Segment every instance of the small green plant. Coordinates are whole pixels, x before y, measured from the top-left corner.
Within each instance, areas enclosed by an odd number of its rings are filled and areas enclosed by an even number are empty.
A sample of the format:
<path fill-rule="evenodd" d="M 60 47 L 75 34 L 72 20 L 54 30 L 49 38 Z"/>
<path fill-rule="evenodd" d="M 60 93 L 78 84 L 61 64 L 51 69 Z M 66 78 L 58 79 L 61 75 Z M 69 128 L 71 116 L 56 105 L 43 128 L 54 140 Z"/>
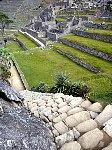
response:
<path fill-rule="evenodd" d="M 38 86 L 36 87 L 32 87 L 32 90 L 35 91 L 39 92 L 46 93 L 49 91 L 49 87 L 47 86 L 48 85 L 43 82 L 40 82 Z"/>
<path fill-rule="evenodd" d="M 7 67 L 1 64 L 0 65 L 0 78 L 7 81 L 11 76 L 11 73 Z"/>
<path fill-rule="evenodd" d="M 75 97 L 79 97 L 88 98 L 90 93 L 90 89 L 85 83 L 81 82 L 76 82 L 72 84 L 69 90 L 69 93 L 67 94 L 72 95 Z"/>
<path fill-rule="evenodd" d="M 78 97 L 89 98 L 90 88 L 84 83 L 83 82 L 79 82 L 71 83 L 71 81 L 69 81 L 69 75 L 66 74 L 62 72 L 63 73 L 59 73 L 56 75 L 54 84 L 50 89 L 44 82 L 40 82 L 38 86 L 37 87 L 33 87 L 32 90 L 35 91 L 45 93 L 45 92 L 56 93 L 62 93 L 68 95 L 73 95 L 74 97 Z"/>
<path fill-rule="evenodd" d="M 50 92 L 55 93 L 59 92 L 60 94 L 60 92 L 66 94 L 70 87 L 70 83 L 68 79 L 69 79 L 69 75 L 66 74 L 62 72 L 63 73 L 58 73 L 55 78 L 55 83 L 53 87 L 51 87 Z"/>

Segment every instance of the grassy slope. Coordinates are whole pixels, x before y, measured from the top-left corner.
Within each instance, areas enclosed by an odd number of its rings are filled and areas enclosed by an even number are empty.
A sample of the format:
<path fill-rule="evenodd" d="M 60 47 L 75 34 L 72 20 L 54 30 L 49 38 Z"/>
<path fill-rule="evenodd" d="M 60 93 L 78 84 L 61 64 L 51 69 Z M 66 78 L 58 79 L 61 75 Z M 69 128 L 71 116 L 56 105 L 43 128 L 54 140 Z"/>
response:
<path fill-rule="evenodd" d="M 110 62 L 103 60 L 87 53 L 81 51 L 66 45 L 61 43 L 56 43 L 58 42 L 54 43 L 54 47 L 56 47 L 60 49 L 60 50 L 65 52 L 85 62 L 89 63 L 94 66 L 100 69 L 103 73 L 109 77 L 111 77 L 112 70 L 112 66 Z"/>
<path fill-rule="evenodd" d="M 60 17 L 56 18 L 55 19 L 55 20 L 59 21 L 63 21 L 61 22 L 66 21 L 68 20 L 64 18 L 58 18 Z"/>
<path fill-rule="evenodd" d="M 29 39 L 22 34 L 20 33 L 18 33 L 16 37 L 17 38 L 29 49 L 31 49 L 37 47 L 37 45 Z"/>
<path fill-rule="evenodd" d="M 102 51 L 103 52 L 112 54 L 112 44 L 110 43 L 100 41 L 88 38 L 87 38 L 76 36 L 74 34 L 70 34 L 66 36 L 63 36 L 63 38 L 67 40 L 72 42 L 76 42 L 82 45 L 95 49 L 99 51 Z"/>
<path fill-rule="evenodd" d="M 71 76 L 72 81 L 75 80 L 82 80 L 82 78 L 86 78 L 86 76 L 91 77 L 91 75 L 95 75 L 88 71 L 87 71 L 81 67 L 80 67 L 69 60 L 65 58 L 57 53 L 51 50 L 41 51 L 43 50 L 34 50 L 36 51 L 31 52 L 33 51 L 27 52 L 23 52 L 19 53 L 19 55 L 16 53 L 14 54 L 20 66 L 20 67 L 24 73 L 27 80 L 30 86 L 30 87 L 35 85 L 39 83 L 39 81 L 43 81 L 51 85 L 53 82 L 53 78 L 57 72 L 59 72 L 63 71 L 67 73 L 70 73 L 70 78 Z M 80 74 L 82 71 L 83 76 L 80 76 Z M 33 78 L 32 76 L 33 74 Z"/>
<path fill-rule="evenodd" d="M 112 87 L 112 77 L 111 79 L 112 71 L 112 67 L 111 63 L 108 62 L 99 58 L 97 58 L 88 54 L 85 53 L 78 50 L 65 45 L 60 43 L 54 43 L 54 46 L 67 53 L 68 53 L 73 56 L 78 58 L 79 59 L 87 62 L 93 64 L 91 65 L 95 65 L 95 66 L 100 68 L 104 73 L 102 75 L 102 73 L 90 76 L 86 76 L 85 78 L 82 78 L 83 81 L 88 84 L 92 91 L 91 98 L 97 101 L 102 101 L 106 103 L 107 102 L 111 102 L 112 94 L 111 85 Z M 79 74 L 80 77 L 84 75 L 80 74 Z"/>
<path fill-rule="evenodd" d="M 88 28 L 90 29 L 85 32 L 96 33 L 104 35 L 108 35 L 112 36 L 112 30 L 106 30 L 96 29 Z"/>
<path fill-rule="evenodd" d="M 111 88 L 112 84 L 111 80 L 108 78 L 111 73 L 110 65 L 105 64 L 105 70 L 107 76 L 98 75 L 93 73 L 74 63 L 63 56 L 59 55 L 57 52 L 50 50 L 41 50 L 38 48 L 35 50 L 25 51 L 21 51 L 21 49 L 16 43 L 12 42 L 13 43 L 8 43 L 7 46 L 11 52 L 13 52 L 14 55 L 18 63 L 28 82 L 30 86 L 31 87 L 36 85 L 41 81 L 43 81 L 51 85 L 53 84 L 53 78 L 57 72 L 61 72 L 62 71 L 67 73 L 68 75 L 70 72 L 70 79 L 73 81 L 83 81 L 91 87 L 92 91 L 91 98 L 95 100 L 111 103 L 111 97 L 112 92 Z M 85 59 L 85 57 L 83 53 L 82 54 L 75 50 L 75 54 L 78 58 L 79 55 L 81 59 Z M 60 47 L 66 50 L 70 48 L 66 46 L 66 48 L 63 46 Z M 104 64 L 102 60 L 103 65 L 102 63 L 101 66 L 103 66 Z M 26 40 L 26 37 L 25 39 L 23 35 L 23 39 Z M 98 64 L 95 62 L 94 62 L 94 63 Z M 89 60 L 89 55 L 88 58 Z"/>

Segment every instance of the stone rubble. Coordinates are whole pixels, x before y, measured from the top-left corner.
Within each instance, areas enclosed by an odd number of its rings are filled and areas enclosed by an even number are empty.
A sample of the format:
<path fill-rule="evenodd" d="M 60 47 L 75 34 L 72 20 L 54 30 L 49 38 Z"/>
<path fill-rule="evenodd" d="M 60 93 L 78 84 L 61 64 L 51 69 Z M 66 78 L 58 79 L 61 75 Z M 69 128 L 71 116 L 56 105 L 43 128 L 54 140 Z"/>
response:
<path fill-rule="evenodd" d="M 56 143 L 57 147 L 57 149 L 62 150 L 87 150 L 85 149 L 97 150 L 95 149 L 102 150 L 104 147 L 104 150 L 108 150 L 106 148 L 111 147 L 112 137 L 112 105 L 107 105 L 104 109 L 101 104 L 97 102 L 92 104 L 89 100 L 85 100 L 80 97 L 74 97 L 71 95 L 65 95 L 61 93 L 55 93 L 57 94 L 49 93 L 39 93 L 26 90 L 20 92 L 24 99 L 23 103 L 24 107 L 30 111 L 37 117 L 39 117 L 47 123 L 52 133 L 54 138 L 54 142 Z"/>

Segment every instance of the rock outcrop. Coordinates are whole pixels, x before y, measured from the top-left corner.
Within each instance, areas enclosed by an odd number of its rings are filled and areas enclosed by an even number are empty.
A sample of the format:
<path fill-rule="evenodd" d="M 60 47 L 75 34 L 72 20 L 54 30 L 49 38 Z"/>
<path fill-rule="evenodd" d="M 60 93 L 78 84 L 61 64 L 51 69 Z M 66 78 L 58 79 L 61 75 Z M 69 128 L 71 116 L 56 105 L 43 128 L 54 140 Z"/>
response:
<path fill-rule="evenodd" d="M 38 150 L 36 149 L 43 150 L 55 150 L 56 148 L 54 142 L 53 144 L 53 139 L 52 134 L 51 134 L 49 129 L 46 125 L 41 119 L 37 118 L 26 110 L 26 109 L 12 101 L 13 100 L 19 102 L 17 101 L 21 101 L 20 97 L 21 97 L 19 93 L 18 93 L 10 87 L 7 83 L 0 81 L 0 92 L 2 92 L 4 95 L 4 92 L 7 100 L 0 98 L 0 150 Z M 0 97 L 1 97 L 1 93 L 0 93 Z"/>
<path fill-rule="evenodd" d="M 22 98 L 22 97 L 15 89 L 10 86 L 10 84 L 8 84 L 8 82 L 1 80 L 0 81 L 0 97 L 2 97 L 4 95 L 7 99 L 12 101 L 21 102 Z"/>

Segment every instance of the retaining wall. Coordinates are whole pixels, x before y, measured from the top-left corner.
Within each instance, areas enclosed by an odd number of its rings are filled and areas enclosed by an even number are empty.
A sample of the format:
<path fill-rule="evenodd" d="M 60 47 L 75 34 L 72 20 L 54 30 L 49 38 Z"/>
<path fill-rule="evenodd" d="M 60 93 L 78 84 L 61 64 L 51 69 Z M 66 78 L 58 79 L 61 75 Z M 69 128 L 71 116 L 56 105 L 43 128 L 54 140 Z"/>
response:
<path fill-rule="evenodd" d="M 58 41 L 63 43 L 69 46 L 73 47 L 77 49 L 88 53 L 96 56 L 109 61 L 112 61 L 112 55 L 110 54 L 109 54 L 99 51 L 96 50 L 88 47 L 86 46 L 84 46 L 74 42 L 71 42 L 67 40 L 59 38 Z"/>
<path fill-rule="evenodd" d="M 66 53 L 61 51 L 62 50 L 56 49 L 54 50 L 56 51 L 60 54 L 67 57 L 69 59 L 81 66 L 85 68 L 90 71 L 97 73 L 101 71 L 97 68 L 91 65 L 90 64 L 80 60 Z"/>
<path fill-rule="evenodd" d="M 8 41 L 13 41 L 17 43 L 22 49 L 26 51 L 27 50 L 28 50 L 24 44 L 19 40 L 16 38 L 7 38 Z"/>
<path fill-rule="evenodd" d="M 83 26 L 91 28 L 100 29 L 112 30 L 112 25 L 103 24 L 99 23 L 95 23 L 87 22 L 83 24 L 85 25 Z"/>
<path fill-rule="evenodd" d="M 107 42 L 111 42 L 112 44 L 112 36 L 99 34 L 95 33 L 91 33 L 77 30 L 71 30 L 71 32 L 79 36 L 88 37 L 86 38 L 91 38 L 103 41 Z"/>

